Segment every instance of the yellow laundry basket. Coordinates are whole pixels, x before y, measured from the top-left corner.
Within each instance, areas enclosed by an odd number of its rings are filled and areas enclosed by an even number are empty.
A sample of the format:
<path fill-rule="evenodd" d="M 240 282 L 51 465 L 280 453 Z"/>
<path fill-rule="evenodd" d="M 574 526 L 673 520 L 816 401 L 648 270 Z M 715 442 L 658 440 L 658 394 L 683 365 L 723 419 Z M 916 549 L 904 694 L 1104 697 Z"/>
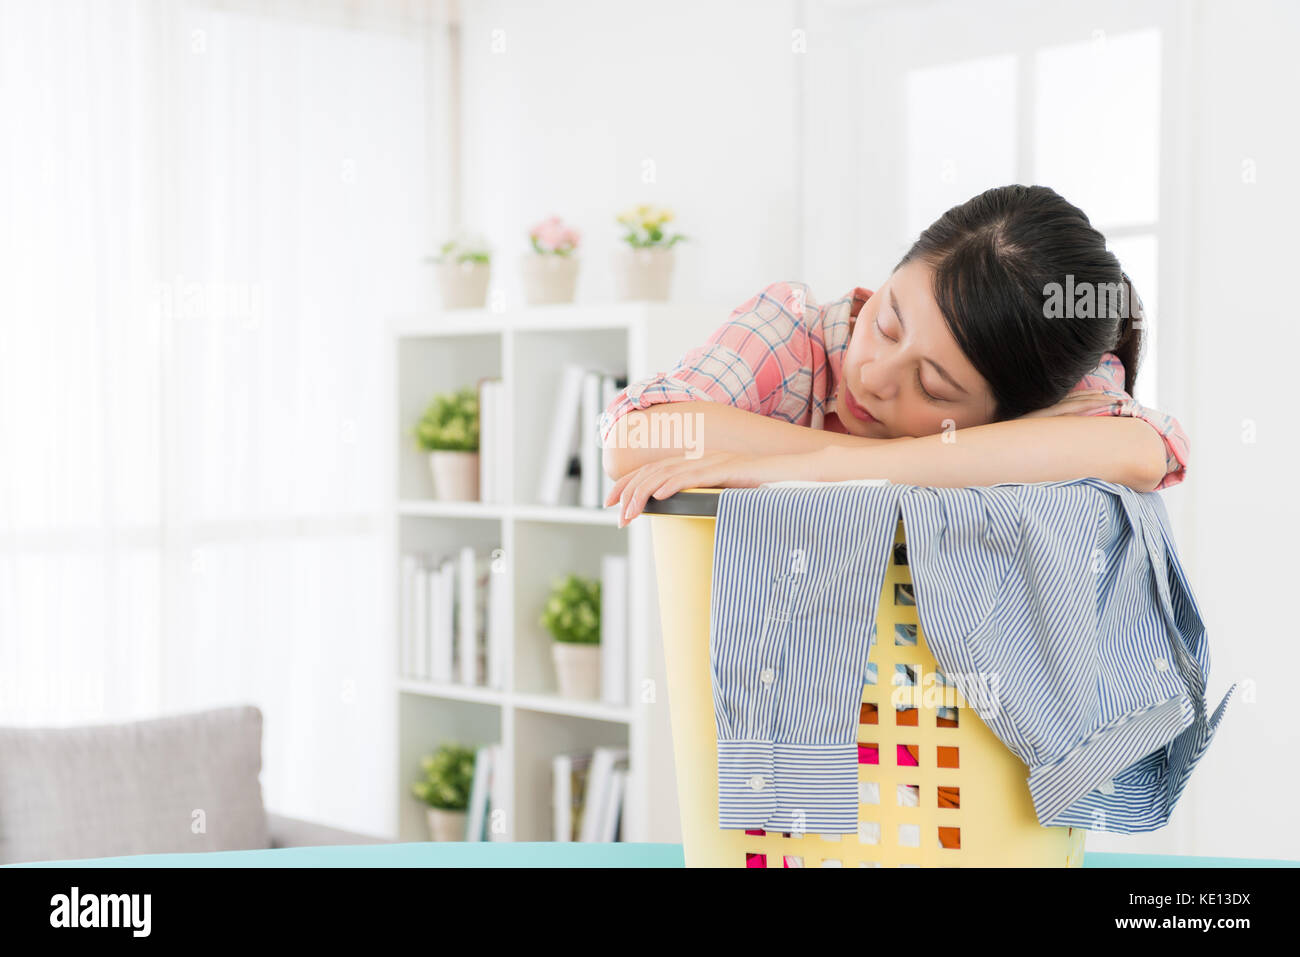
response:
<path fill-rule="evenodd" d="M 918 623 L 901 520 L 885 574 L 869 665 L 869 682 L 863 689 L 859 727 L 859 823 L 857 835 L 787 834 L 719 828 L 716 730 L 709 652 L 712 569 L 718 489 L 689 489 L 663 500 L 650 500 L 645 508 L 652 525 L 682 831 L 686 866 L 780 867 L 785 866 L 1081 866 L 1086 832 L 1078 828 L 1040 826 L 1037 822 L 1027 784 L 1028 768 L 993 734 L 951 684 L 944 684 Z"/>

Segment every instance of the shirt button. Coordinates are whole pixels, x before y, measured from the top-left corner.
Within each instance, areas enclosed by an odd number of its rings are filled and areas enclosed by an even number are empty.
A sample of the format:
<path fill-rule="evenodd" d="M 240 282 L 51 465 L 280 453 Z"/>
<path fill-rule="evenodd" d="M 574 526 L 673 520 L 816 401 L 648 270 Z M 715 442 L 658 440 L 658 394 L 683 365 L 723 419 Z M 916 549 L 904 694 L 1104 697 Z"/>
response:
<path fill-rule="evenodd" d="M 749 780 L 749 784 L 752 790 L 757 791 L 763 790 L 764 786 L 764 782 L 762 777 L 758 775 L 754 775 Z"/>
<path fill-rule="evenodd" d="M 770 686 L 774 680 L 774 671 L 770 668 L 764 668 L 760 675 L 760 680 L 765 687 Z"/>
<path fill-rule="evenodd" d="M 1098 791 L 1106 795 L 1114 795 L 1114 786 L 1112 780 L 1107 780 L 1098 787 Z"/>
<path fill-rule="evenodd" d="M 1154 659 L 1153 664 L 1157 671 L 1162 672 L 1167 671 L 1169 666 L 1167 660 L 1161 656 Z"/>

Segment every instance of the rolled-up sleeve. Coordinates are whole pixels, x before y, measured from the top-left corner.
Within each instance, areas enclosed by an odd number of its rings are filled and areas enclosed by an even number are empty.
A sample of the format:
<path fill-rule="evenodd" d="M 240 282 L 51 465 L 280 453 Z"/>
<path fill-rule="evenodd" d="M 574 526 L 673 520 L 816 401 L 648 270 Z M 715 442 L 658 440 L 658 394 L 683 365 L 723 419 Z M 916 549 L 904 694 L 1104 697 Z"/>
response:
<path fill-rule="evenodd" d="M 705 343 L 686 352 L 672 368 L 631 383 L 616 395 L 599 417 L 600 444 L 606 448 L 618 421 L 630 412 L 663 403 L 685 401 L 708 401 L 728 404 L 750 412 L 795 420 L 810 400 L 809 341 L 804 311 L 808 296 L 805 284 L 781 281 L 767 286 L 733 311 L 727 320 Z"/>

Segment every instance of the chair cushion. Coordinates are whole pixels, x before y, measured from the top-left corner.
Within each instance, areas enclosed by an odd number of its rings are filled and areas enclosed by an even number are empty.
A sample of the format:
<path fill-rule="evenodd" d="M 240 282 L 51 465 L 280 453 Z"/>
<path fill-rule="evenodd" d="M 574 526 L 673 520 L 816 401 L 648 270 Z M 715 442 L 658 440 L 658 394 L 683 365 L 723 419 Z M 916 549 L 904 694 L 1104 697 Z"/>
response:
<path fill-rule="evenodd" d="M 260 786 L 262 714 L 255 706 L 236 706 L 135 722 L 64 728 L 0 728 L 0 863 L 91 858 L 134 854 L 254 849 L 269 847 L 268 825 Z"/>

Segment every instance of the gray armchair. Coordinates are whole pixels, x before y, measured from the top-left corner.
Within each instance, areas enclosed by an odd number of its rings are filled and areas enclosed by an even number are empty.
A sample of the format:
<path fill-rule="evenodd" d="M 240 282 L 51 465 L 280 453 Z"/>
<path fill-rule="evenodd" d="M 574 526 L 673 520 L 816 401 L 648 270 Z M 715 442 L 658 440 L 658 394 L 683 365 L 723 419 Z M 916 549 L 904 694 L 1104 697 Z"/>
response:
<path fill-rule="evenodd" d="M 286 847 L 388 843 L 384 839 L 266 812 L 260 787 L 262 715 L 256 706 L 236 706 L 129 723 L 61 728 L 0 728 L 0 863 L 80 859 L 159 853 L 177 853 Z"/>

